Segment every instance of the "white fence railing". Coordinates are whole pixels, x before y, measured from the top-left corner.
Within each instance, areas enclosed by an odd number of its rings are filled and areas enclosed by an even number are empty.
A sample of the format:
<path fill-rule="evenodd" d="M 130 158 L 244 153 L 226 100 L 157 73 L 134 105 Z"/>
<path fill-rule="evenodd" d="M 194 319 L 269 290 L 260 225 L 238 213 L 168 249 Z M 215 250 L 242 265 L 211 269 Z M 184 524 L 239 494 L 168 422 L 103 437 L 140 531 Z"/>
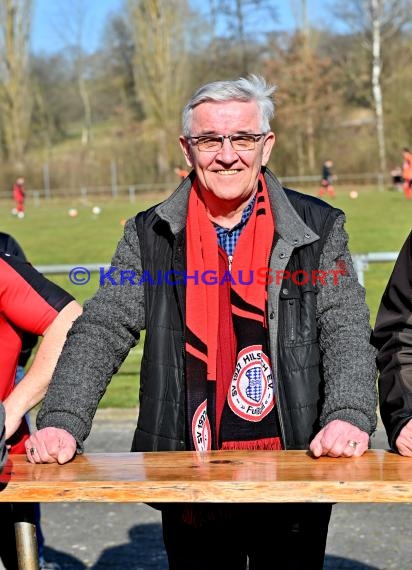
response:
<path fill-rule="evenodd" d="M 370 252 L 372 253 L 360 254 L 353 254 L 352 257 L 355 269 L 357 273 L 360 284 L 364 287 L 364 273 L 368 268 L 370 263 L 385 262 L 395 262 L 398 256 L 399 252 Z"/>
<path fill-rule="evenodd" d="M 130 184 L 119 184 L 115 176 L 109 184 L 97 186 L 87 185 L 68 187 L 51 188 L 48 183 L 42 188 L 36 188 L 26 187 L 26 194 L 27 200 L 37 205 L 44 199 L 57 198 L 74 198 L 84 200 L 93 197 L 104 197 L 109 198 L 126 197 L 133 203 L 139 196 L 152 193 L 172 192 L 180 182 L 177 177 L 167 182 L 153 182 Z M 389 175 L 385 176 L 378 172 L 367 172 L 365 173 L 339 173 L 335 181 L 336 187 L 347 185 L 374 185 L 381 189 L 386 186 L 391 188 L 392 184 Z M 277 176 L 283 184 L 298 188 L 302 186 L 316 185 L 320 184 L 320 174 L 312 175 L 288 176 Z M 0 190 L 0 199 L 12 200 L 12 193 L 7 190 Z"/>

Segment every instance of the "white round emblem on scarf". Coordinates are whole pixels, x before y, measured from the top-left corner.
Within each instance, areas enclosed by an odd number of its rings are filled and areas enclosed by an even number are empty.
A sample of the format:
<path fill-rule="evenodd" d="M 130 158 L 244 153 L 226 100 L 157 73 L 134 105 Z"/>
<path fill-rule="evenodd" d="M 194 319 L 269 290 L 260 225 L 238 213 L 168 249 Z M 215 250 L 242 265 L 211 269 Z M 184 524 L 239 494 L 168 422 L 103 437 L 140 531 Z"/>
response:
<path fill-rule="evenodd" d="M 192 422 L 192 435 L 194 446 L 196 451 L 205 451 L 210 450 L 211 442 L 211 434 L 210 423 L 207 414 L 207 402 L 206 400 L 200 404 L 194 414 Z"/>
<path fill-rule="evenodd" d="M 228 393 L 228 403 L 232 411 L 241 418 L 249 421 L 258 422 L 262 420 L 274 407 L 274 383 L 273 376 L 268 357 L 262 351 L 261 346 L 249 346 L 239 352 L 234 374 L 232 378 Z"/>

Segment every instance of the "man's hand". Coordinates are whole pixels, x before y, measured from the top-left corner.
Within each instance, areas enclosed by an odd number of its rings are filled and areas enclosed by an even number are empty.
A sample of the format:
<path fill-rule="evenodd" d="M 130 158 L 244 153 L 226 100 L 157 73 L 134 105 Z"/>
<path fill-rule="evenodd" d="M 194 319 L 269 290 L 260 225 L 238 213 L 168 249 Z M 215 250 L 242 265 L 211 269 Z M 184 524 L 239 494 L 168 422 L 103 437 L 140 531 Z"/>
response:
<path fill-rule="evenodd" d="M 352 424 L 341 420 L 334 420 L 329 423 L 315 436 L 310 445 L 310 449 L 315 457 L 319 457 L 325 455 L 332 457 L 359 457 L 368 449 L 369 435 Z M 411 451 L 412 449 L 412 438 L 411 440 Z M 412 425 L 411 427 L 411 436 L 412 434 Z"/>
<path fill-rule="evenodd" d="M 64 429 L 49 427 L 40 430 L 31 435 L 25 443 L 26 451 L 28 460 L 32 463 L 52 463 L 56 462 L 63 464 L 71 460 L 75 455 L 77 446 L 76 441 L 72 435 Z"/>
<path fill-rule="evenodd" d="M 398 450 L 401 455 L 405 456 L 412 457 L 412 418 L 402 429 L 399 434 L 395 442 Z"/>

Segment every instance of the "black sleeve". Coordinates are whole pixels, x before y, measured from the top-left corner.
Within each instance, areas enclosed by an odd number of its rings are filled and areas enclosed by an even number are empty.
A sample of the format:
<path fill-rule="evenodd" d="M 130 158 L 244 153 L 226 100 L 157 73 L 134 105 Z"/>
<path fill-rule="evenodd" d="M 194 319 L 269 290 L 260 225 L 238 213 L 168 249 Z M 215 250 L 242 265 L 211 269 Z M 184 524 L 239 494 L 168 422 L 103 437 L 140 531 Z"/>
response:
<path fill-rule="evenodd" d="M 52 307 L 60 311 L 70 302 L 75 298 L 63 288 L 48 279 L 34 268 L 29 262 L 23 261 L 17 257 L 12 255 L 6 254 L 0 251 L 0 259 L 5 263 L 19 276 L 28 283 L 31 288 Z"/>
<path fill-rule="evenodd" d="M 378 380 L 380 409 L 381 415 L 388 437 L 391 448 L 396 450 L 395 443 L 396 439 L 401 429 L 412 417 L 412 231 L 401 249 L 394 268 L 383 295 L 378 312 L 375 326 L 371 339 L 373 345 L 378 348 L 377 363 L 380 375 Z"/>
<path fill-rule="evenodd" d="M 22 248 L 15 238 L 8 234 L 0 231 L 0 251 L 14 256 L 23 261 L 26 261 L 26 257 Z M 33 334 L 24 332 L 22 340 L 22 350 L 20 355 L 18 365 L 25 367 L 31 355 L 33 349 L 36 345 L 38 340 L 38 336 Z"/>
<path fill-rule="evenodd" d="M 25 367 L 31 355 L 33 349 L 36 345 L 39 337 L 37 335 L 24 331 L 23 330 L 22 339 L 22 349 L 19 358 L 18 362 L 19 366 Z"/>
<path fill-rule="evenodd" d="M 17 241 L 10 235 L 6 233 L 0 232 L 0 251 L 4 253 L 12 255 L 26 262 L 26 257 L 22 248 Z"/>

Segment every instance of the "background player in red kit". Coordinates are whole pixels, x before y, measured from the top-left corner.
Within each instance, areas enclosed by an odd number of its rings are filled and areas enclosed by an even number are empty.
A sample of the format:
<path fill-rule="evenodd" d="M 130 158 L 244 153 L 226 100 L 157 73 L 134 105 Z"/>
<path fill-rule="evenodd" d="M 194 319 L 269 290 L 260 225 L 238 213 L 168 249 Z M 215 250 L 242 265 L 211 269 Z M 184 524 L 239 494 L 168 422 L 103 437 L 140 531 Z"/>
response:
<path fill-rule="evenodd" d="M 25 201 L 24 178 L 19 176 L 16 180 L 13 186 L 13 199 L 15 203 L 15 207 L 12 212 L 12 213 L 16 215 L 20 218 L 24 218 L 25 213 L 24 211 L 25 207 L 24 203 Z"/>

